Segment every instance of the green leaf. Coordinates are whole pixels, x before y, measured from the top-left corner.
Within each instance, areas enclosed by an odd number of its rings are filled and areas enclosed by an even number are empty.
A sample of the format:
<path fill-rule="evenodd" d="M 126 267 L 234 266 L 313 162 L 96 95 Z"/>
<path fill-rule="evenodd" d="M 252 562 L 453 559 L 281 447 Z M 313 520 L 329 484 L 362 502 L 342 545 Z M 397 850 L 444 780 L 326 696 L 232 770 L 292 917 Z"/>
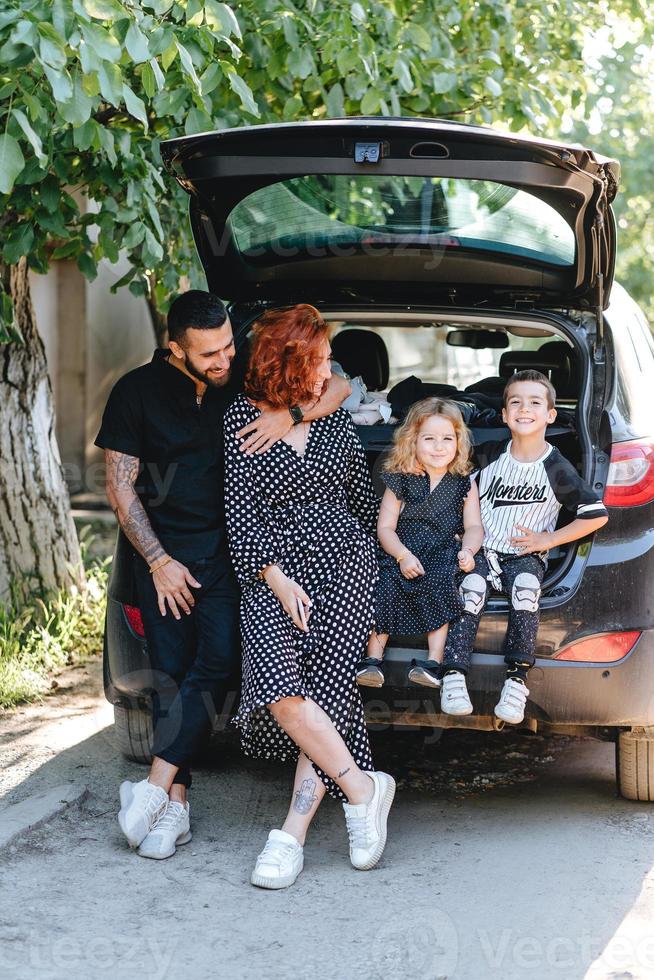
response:
<path fill-rule="evenodd" d="M 73 90 L 71 98 L 59 106 L 59 112 L 63 119 L 74 126 L 80 126 L 88 120 L 91 114 L 93 107 L 93 100 L 85 92 L 80 78 L 76 77 L 73 84 Z"/>
<path fill-rule="evenodd" d="M 139 120 L 143 125 L 146 131 L 148 130 L 148 122 L 146 108 L 144 103 L 139 97 L 135 95 L 131 88 L 124 82 L 122 87 L 124 100 L 129 114 Z"/>
<path fill-rule="evenodd" d="M 125 38 L 125 46 L 130 56 L 135 64 L 139 64 L 148 60 L 150 56 L 147 38 L 142 32 L 136 23 L 132 21 L 127 31 Z"/>
<path fill-rule="evenodd" d="M 110 33 L 99 25 L 93 24 L 80 24 L 80 28 L 83 38 L 93 49 L 100 58 L 112 62 L 119 62 L 122 52 L 118 40 Z"/>
<path fill-rule="evenodd" d="M 314 71 L 314 63 L 310 48 L 304 47 L 300 49 L 291 51 L 288 57 L 288 68 L 295 78 L 305 79 Z"/>
<path fill-rule="evenodd" d="M 367 17 L 365 10 L 360 3 L 356 2 L 351 4 L 350 11 L 352 19 L 354 22 L 361 25 L 366 23 Z"/>
<path fill-rule="evenodd" d="M 156 91 L 156 87 L 154 73 L 149 63 L 145 63 L 141 73 L 141 80 L 145 93 L 149 99 L 152 99 Z"/>
<path fill-rule="evenodd" d="M 128 11 L 116 0 L 82 0 L 84 10 L 93 18 L 105 21 L 129 17 Z"/>
<path fill-rule="evenodd" d="M 161 56 L 164 71 L 167 71 L 177 56 L 178 50 L 174 39 L 167 48 L 163 52 Z"/>
<path fill-rule="evenodd" d="M 130 292 L 133 295 L 137 297 L 143 297 L 148 295 L 149 290 L 147 281 L 142 278 L 131 282 L 128 288 Z"/>
<path fill-rule="evenodd" d="M 53 211 L 59 208 L 60 196 L 60 186 L 57 178 L 53 175 L 48 175 L 42 182 L 39 187 L 39 195 L 42 203 L 48 211 Z"/>
<path fill-rule="evenodd" d="M 213 61 L 205 70 L 200 77 L 201 91 L 203 96 L 207 95 L 215 89 L 222 79 L 223 75 L 220 66 Z"/>
<path fill-rule="evenodd" d="M 82 38 L 79 45 L 78 50 L 79 57 L 82 70 L 85 74 L 97 73 L 102 65 L 102 61 L 97 54 L 93 47 Z"/>
<path fill-rule="evenodd" d="M 176 39 L 175 43 L 179 54 L 183 72 L 189 77 L 196 90 L 200 93 L 201 89 L 200 83 L 189 51 Z"/>
<path fill-rule="evenodd" d="M 110 161 L 114 166 L 117 162 L 117 156 L 115 150 L 115 146 L 114 135 L 110 130 L 103 126 L 98 126 L 98 133 L 101 146 Z"/>
<path fill-rule="evenodd" d="M 364 115 L 370 115 L 378 112 L 380 105 L 381 94 L 375 88 L 369 88 L 361 101 L 361 113 Z"/>
<path fill-rule="evenodd" d="M 198 27 L 202 25 L 204 19 L 203 0 L 187 0 L 186 15 L 186 23 L 191 26 Z"/>
<path fill-rule="evenodd" d="M 165 85 L 165 79 L 157 61 L 156 58 L 152 58 L 149 63 L 152 70 L 156 86 L 158 91 L 161 91 Z"/>
<path fill-rule="evenodd" d="M 19 144 L 16 139 L 6 133 L 0 136 L 0 193 L 5 194 L 11 193 L 16 179 L 25 165 L 24 157 Z"/>
<path fill-rule="evenodd" d="M 61 103 L 65 102 L 71 98 L 73 93 L 72 83 L 70 76 L 66 70 L 62 72 L 56 71 L 44 64 L 43 69 L 51 87 L 54 99 L 57 103 Z"/>
<path fill-rule="evenodd" d="M 150 267 L 155 265 L 163 260 L 163 249 L 161 245 L 156 239 L 154 235 L 150 229 L 146 227 L 143 254 L 143 259 L 146 266 Z"/>
<path fill-rule="evenodd" d="M 10 233 L 5 243 L 2 254 L 4 261 L 8 264 L 16 264 L 21 257 L 28 254 L 34 242 L 34 232 L 31 223 L 25 222 L 21 222 Z"/>
<path fill-rule="evenodd" d="M 68 258 L 75 254 L 80 248 L 82 243 L 80 238 L 76 237 L 71 239 L 64 244 L 54 249 L 51 255 L 51 259 L 58 260 Z"/>
<path fill-rule="evenodd" d="M 395 62 L 394 67 L 394 75 L 397 79 L 402 89 L 407 93 L 411 93 L 414 89 L 414 85 L 412 76 L 409 67 L 404 59 L 398 57 Z"/>
<path fill-rule="evenodd" d="M 251 90 L 245 81 L 232 70 L 229 74 L 228 79 L 231 88 L 239 97 L 244 110 L 254 116 L 259 117 L 260 112 L 254 98 Z"/>
<path fill-rule="evenodd" d="M 431 39 L 429 33 L 420 25 L 416 23 L 410 23 L 405 30 L 406 37 L 424 51 L 429 51 L 431 47 Z"/>
<path fill-rule="evenodd" d="M 432 91 L 436 94 L 443 94 L 452 90 L 457 85 L 457 77 L 454 73 L 448 72 L 432 73 Z"/>
<path fill-rule="evenodd" d="M 52 15 L 53 25 L 55 29 L 62 38 L 69 39 L 75 23 L 71 6 L 63 0 L 53 0 L 52 9 Z"/>
<path fill-rule="evenodd" d="M 296 24 L 293 16 L 290 11 L 284 11 L 282 18 L 282 26 L 285 40 L 288 45 L 293 49 L 297 48 L 299 44 L 299 39 Z"/>
<path fill-rule="evenodd" d="M 187 135 L 204 132 L 212 131 L 214 128 L 213 121 L 206 111 L 194 106 L 189 112 L 186 119 L 184 130 Z"/>
<path fill-rule="evenodd" d="M 227 4 L 216 2 L 216 0 L 205 0 L 205 18 L 208 25 L 229 37 L 233 35 L 242 40 L 242 33 L 237 19 L 233 11 Z"/>
<path fill-rule="evenodd" d="M 495 97 L 501 96 L 502 92 L 502 86 L 490 75 L 485 78 L 484 83 L 487 90 Z"/>
<path fill-rule="evenodd" d="M 342 47 L 337 56 L 336 61 L 339 72 L 342 76 L 353 70 L 359 64 L 360 58 L 358 51 L 351 47 Z"/>
<path fill-rule="evenodd" d="M 146 227 L 145 223 L 141 221 L 136 221 L 130 227 L 122 240 L 121 246 L 127 250 L 131 250 L 140 244 L 145 237 Z"/>
<path fill-rule="evenodd" d="M 65 45 L 63 41 L 52 26 L 46 23 L 42 23 L 38 25 L 38 30 L 40 35 L 39 46 L 39 53 L 42 61 L 55 69 L 60 70 L 65 67 L 67 60 Z"/>
<path fill-rule="evenodd" d="M 331 87 L 325 101 L 328 115 L 334 118 L 342 117 L 345 115 L 344 102 L 344 93 L 342 85 L 339 82 Z"/>
<path fill-rule="evenodd" d="M 119 66 L 107 62 L 103 62 L 98 72 L 98 81 L 103 99 L 115 107 L 120 107 L 123 101 L 123 88 L 122 75 Z"/>
<path fill-rule="evenodd" d="M 12 111 L 15 118 L 32 147 L 36 156 L 41 164 L 44 166 L 47 164 L 47 156 L 43 151 L 41 139 L 32 127 L 24 113 L 15 107 Z"/>
<path fill-rule="evenodd" d="M 92 98 L 97 97 L 100 93 L 100 87 L 97 72 L 93 71 L 82 76 L 82 86 L 85 94 Z"/>
<path fill-rule="evenodd" d="M 80 270 L 87 280 L 92 281 L 97 277 L 97 263 L 91 254 L 87 252 L 82 252 L 77 257 L 77 265 Z"/>
<path fill-rule="evenodd" d="M 80 126 L 73 128 L 72 136 L 75 147 L 82 151 L 86 151 L 92 147 L 97 140 L 99 146 L 98 125 L 94 119 L 89 118 Z"/>

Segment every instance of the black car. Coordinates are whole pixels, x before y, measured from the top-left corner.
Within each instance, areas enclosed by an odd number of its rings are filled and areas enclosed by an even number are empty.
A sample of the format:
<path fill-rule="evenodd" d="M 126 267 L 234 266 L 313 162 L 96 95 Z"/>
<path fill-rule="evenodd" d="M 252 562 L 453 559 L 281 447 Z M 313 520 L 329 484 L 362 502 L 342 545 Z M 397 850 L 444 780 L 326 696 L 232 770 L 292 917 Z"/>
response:
<path fill-rule="evenodd" d="M 654 799 L 654 413 L 654 343 L 643 314 L 624 290 L 613 282 L 617 230 L 610 205 L 618 189 L 619 165 L 586 149 L 437 120 L 354 118 L 342 120 L 250 127 L 169 140 L 160 147 L 167 171 L 189 192 L 191 226 L 210 289 L 227 300 L 238 343 L 245 343 L 250 325 L 264 309 L 297 302 L 312 302 L 333 325 L 333 353 L 351 377 L 361 377 L 378 402 L 425 383 L 440 385 L 463 407 L 476 443 L 508 435 L 498 414 L 503 385 L 516 370 L 533 367 L 548 375 L 556 386 L 558 418 L 546 435 L 603 497 L 611 519 L 597 534 L 552 552 L 543 592 L 541 624 L 524 726 L 534 732 L 588 735 L 616 742 L 619 790 L 624 797 Z M 505 672 L 501 650 L 507 622 L 507 600 L 496 594 L 483 615 L 468 685 L 476 713 L 463 719 L 442 715 L 431 693 L 406 683 L 406 664 L 424 644 L 414 638 L 392 637 L 387 652 L 387 685 L 380 691 L 366 691 L 368 719 L 380 724 L 498 729 L 492 708 Z M 120 536 L 109 590 L 105 650 L 105 686 L 124 751 L 135 759 L 148 757 L 150 672 L 139 611 L 131 600 L 128 549 Z M 392 437 L 393 425 L 383 420 L 357 426 L 374 476 Z"/>

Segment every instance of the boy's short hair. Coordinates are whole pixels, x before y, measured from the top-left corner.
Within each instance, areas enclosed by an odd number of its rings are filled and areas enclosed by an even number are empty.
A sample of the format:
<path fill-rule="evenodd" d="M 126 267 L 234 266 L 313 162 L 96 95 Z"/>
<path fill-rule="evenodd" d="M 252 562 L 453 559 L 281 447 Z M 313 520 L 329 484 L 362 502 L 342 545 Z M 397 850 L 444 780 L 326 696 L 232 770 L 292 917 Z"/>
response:
<path fill-rule="evenodd" d="M 519 382 L 535 382 L 541 384 L 545 387 L 547 394 L 547 401 L 549 410 L 555 408 L 556 398 L 556 390 L 550 379 L 542 373 L 536 370 L 531 369 L 527 369 L 515 373 L 509 379 L 504 387 L 503 396 L 503 407 L 506 408 L 509 390 L 512 385 Z"/>
<path fill-rule="evenodd" d="M 213 294 L 203 290 L 190 290 L 176 297 L 170 306 L 167 317 L 168 338 L 182 345 L 185 332 L 188 328 L 201 329 L 210 329 L 221 327 L 227 319 L 227 312 L 221 299 Z"/>

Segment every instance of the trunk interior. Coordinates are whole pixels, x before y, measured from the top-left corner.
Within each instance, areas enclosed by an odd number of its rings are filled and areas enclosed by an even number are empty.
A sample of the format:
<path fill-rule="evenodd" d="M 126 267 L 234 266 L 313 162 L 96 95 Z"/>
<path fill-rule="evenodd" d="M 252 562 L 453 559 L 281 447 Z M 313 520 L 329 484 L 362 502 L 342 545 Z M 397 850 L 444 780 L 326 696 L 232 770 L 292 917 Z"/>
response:
<path fill-rule="evenodd" d="M 535 315 L 432 312 L 333 309 L 321 305 L 320 310 L 330 326 L 333 358 L 352 379 L 361 378 L 363 387 L 354 382 L 353 393 L 344 406 L 350 410 L 366 454 L 376 491 L 381 497 L 383 490 L 380 474 L 384 456 L 392 444 L 394 431 L 411 403 L 433 394 L 455 400 L 461 409 L 475 444 L 509 438 L 510 432 L 501 419 L 502 393 L 507 380 L 517 371 L 536 368 L 550 378 L 557 390 L 557 418 L 545 435 L 587 480 L 592 474 L 583 470 L 592 464 L 592 453 L 582 449 L 588 439 L 581 410 L 584 370 L 579 351 L 566 331 L 560 318 L 539 318 Z M 548 570 L 543 586 L 543 598 L 555 601 L 557 584 L 572 565 L 576 549 L 576 543 L 550 551 Z M 396 637 L 394 641 L 403 647 L 422 648 L 426 644 L 422 637 Z M 490 597 L 489 608 L 499 612 L 507 608 L 505 599 L 498 595 Z M 562 523 L 572 519 L 561 512 Z"/>

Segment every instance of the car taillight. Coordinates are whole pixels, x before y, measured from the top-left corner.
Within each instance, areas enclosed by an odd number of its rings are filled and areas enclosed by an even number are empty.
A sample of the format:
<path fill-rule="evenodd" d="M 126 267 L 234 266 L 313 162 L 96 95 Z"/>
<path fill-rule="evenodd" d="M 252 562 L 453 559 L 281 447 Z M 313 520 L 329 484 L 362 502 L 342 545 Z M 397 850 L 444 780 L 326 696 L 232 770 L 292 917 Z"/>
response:
<path fill-rule="evenodd" d="M 569 661 L 599 663 L 606 663 L 620 660 L 630 652 L 641 635 L 640 631 L 628 631 L 602 634 L 586 638 L 569 645 L 558 652 L 553 659 Z"/>
<path fill-rule="evenodd" d="M 604 496 L 604 505 L 613 507 L 636 506 L 654 501 L 654 439 L 649 438 L 613 444 L 606 489 Z"/>
<path fill-rule="evenodd" d="M 141 612 L 138 607 L 123 604 L 123 608 L 125 612 L 126 617 L 131 628 L 139 637 L 145 637 L 145 632 Z"/>

